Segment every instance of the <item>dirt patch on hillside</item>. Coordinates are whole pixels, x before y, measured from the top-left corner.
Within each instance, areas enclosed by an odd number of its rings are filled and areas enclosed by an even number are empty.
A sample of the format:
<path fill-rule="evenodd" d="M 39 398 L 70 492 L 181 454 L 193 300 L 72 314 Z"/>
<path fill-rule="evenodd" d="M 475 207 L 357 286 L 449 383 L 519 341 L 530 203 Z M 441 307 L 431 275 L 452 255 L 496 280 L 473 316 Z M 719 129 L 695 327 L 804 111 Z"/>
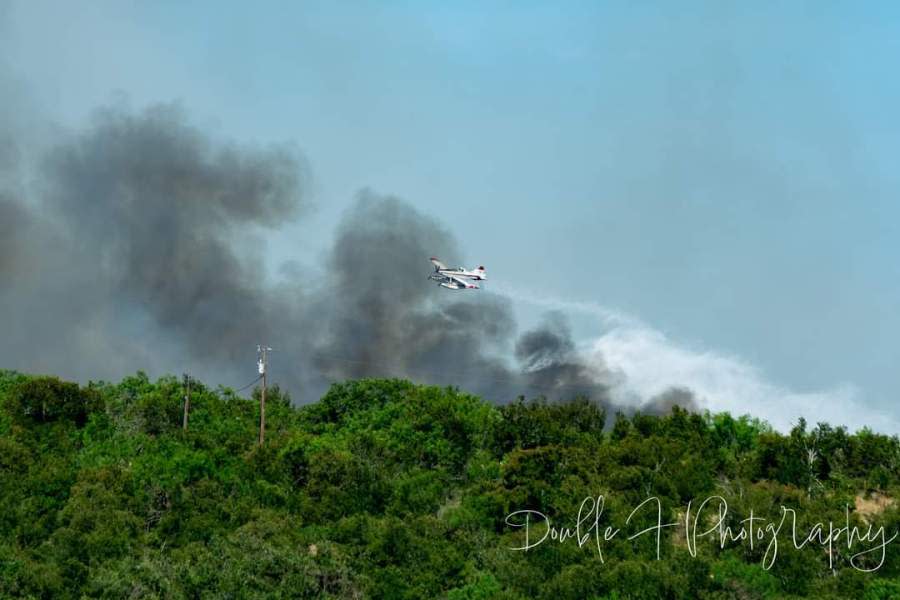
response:
<path fill-rule="evenodd" d="M 870 517 L 876 516 L 880 514 L 887 508 L 895 504 L 895 500 L 889 496 L 876 492 L 872 492 L 867 499 L 861 495 L 855 496 L 855 510 L 864 520 L 868 522 Z"/>

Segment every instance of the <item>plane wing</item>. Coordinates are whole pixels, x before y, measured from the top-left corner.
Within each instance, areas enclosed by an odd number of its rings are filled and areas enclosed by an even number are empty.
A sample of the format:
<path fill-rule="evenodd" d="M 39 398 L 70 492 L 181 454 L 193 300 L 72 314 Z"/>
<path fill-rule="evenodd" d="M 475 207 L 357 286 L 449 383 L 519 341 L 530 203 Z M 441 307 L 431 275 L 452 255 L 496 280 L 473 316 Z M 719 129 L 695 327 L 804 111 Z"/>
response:
<path fill-rule="evenodd" d="M 456 276 L 451 275 L 447 278 L 456 283 L 459 287 L 464 288 L 476 289 L 478 286 L 463 278 Z"/>

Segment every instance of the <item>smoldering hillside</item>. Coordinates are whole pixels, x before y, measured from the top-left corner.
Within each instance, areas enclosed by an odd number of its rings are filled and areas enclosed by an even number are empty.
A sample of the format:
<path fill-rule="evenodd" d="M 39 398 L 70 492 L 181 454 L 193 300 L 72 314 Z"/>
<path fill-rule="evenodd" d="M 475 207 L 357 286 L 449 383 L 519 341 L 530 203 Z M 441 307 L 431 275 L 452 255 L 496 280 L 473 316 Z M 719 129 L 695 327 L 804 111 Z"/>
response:
<path fill-rule="evenodd" d="M 300 403 L 316 399 L 332 381 L 365 376 L 401 376 L 424 382 L 458 385 L 500 403 L 524 396 L 568 397 L 583 394 L 608 405 L 610 377 L 601 363 L 581 360 L 563 316 L 553 314 L 537 329 L 518 332 L 510 300 L 492 293 L 453 293 L 426 282 L 429 255 L 463 259 L 450 231 L 406 201 L 368 191 L 360 191 L 337 229 L 322 266 L 288 269 L 276 284 L 260 269 L 267 235 L 283 223 L 305 218 L 313 211 L 307 162 L 293 145 L 259 147 L 224 141 L 192 125 L 179 106 L 159 105 L 137 113 L 121 106 L 99 109 L 83 131 L 58 135 L 26 168 L 7 160 L 0 197 L 0 297 L 4 318 L 0 366 L 57 373 L 81 379 L 116 378 L 142 368 L 157 373 L 189 370 L 212 381 L 236 386 L 252 378 L 256 343 L 265 342 L 276 348 L 272 374 Z M 28 186 L 17 185 L 23 170 L 33 174 Z M 7 148 L 18 145 L 7 130 Z M 688 394 L 678 403 L 691 404 Z"/>

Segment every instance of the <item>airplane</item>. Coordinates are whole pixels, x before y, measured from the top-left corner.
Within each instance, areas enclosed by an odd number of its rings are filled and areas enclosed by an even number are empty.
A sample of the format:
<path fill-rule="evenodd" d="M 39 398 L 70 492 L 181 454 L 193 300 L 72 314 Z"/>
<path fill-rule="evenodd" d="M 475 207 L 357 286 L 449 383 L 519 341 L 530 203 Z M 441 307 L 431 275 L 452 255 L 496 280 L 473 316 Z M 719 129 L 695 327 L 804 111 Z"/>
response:
<path fill-rule="evenodd" d="M 437 281 L 440 286 L 445 288 L 458 290 L 465 289 L 480 289 L 478 285 L 471 282 L 487 280 L 485 268 L 480 266 L 472 270 L 467 270 L 463 267 L 454 268 L 449 268 L 437 258 L 433 257 L 430 260 L 436 269 L 427 279 Z"/>

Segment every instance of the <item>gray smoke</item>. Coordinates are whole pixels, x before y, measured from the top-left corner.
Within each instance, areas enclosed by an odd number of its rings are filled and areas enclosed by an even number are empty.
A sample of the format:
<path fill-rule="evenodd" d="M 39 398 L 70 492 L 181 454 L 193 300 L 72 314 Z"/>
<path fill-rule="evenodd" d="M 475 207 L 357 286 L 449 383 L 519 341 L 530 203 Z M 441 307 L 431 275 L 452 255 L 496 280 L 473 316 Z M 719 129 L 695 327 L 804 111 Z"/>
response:
<path fill-rule="evenodd" d="M 182 109 L 164 104 L 136 114 L 120 106 L 99 110 L 86 131 L 59 139 L 36 166 L 40 186 L 31 192 L 41 201 L 22 203 L 8 193 L 0 196 L 1 306 L 10 321 L 0 352 L 1 365 L 29 371 L 45 370 L 80 378 L 116 378 L 138 369 L 177 373 L 189 364 L 196 375 L 236 386 L 253 376 L 254 345 L 264 340 L 276 348 L 274 376 L 301 402 L 317 399 L 331 381 L 370 376 L 408 377 L 418 381 L 459 386 L 501 403 L 519 396 L 558 398 L 586 395 L 603 404 L 610 403 L 604 368 L 581 361 L 563 316 L 551 313 L 540 327 L 519 336 L 509 299 L 483 291 L 476 294 L 447 292 L 427 280 L 429 255 L 455 260 L 461 255 L 450 232 L 400 199 L 363 191 L 341 220 L 321 274 L 287 269 L 284 282 L 271 284 L 262 268 L 265 234 L 285 222 L 301 218 L 311 210 L 306 161 L 293 146 L 254 147 L 219 141 L 190 125 Z"/>
<path fill-rule="evenodd" d="M 90 127 L 76 135 L 61 136 L 33 167 L 35 182 L 26 201 L 15 201 L 0 187 L 0 211 L 4 258 L 0 306 L 9 317 L 0 356 L 4 365 L 30 371 L 50 371 L 74 378 L 117 378 L 136 369 L 177 372 L 186 368 L 230 382 L 257 342 L 279 327 L 290 326 L 298 303 L 268 289 L 260 264 L 259 234 L 310 209 L 305 183 L 307 171 L 302 157 L 291 147 L 254 148 L 219 142 L 188 124 L 182 110 L 172 105 L 159 105 L 137 115 L 120 106 L 98 110 Z M 3 132 L 21 139 L 13 129 L 6 127 Z"/>
<path fill-rule="evenodd" d="M 98 111 L 91 130 L 51 150 L 42 170 L 47 184 L 47 208 L 66 226 L 74 244 L 83 251 L 73 269 L 82 270 L 86 261 L 95 266 L 115 305 L 149 316 L 160 329 L 179 338 L 189 352 L 213 363 L 235 364 L 256 341 L 271 336 L 275 309 L 289 318 L 292 311 L 269 297 L 251 233 L 276 226 L 283 220 L 294 218 L 310 207 L 304 187 L 306 168 L 300 155 L 290 147 L 254 148 L 212 142 L 207 135 L 187 125 L 180 108 L 163 104 L 136 116 L 120 107 Z"/>
<path fill-rule="evenodd" d="M 520 395 L 572 396 L 587 393 L 599 401 L 607 401 L 606 389 L 589 378 L 588 368 L 577 361 L 569 332 L 555 320 L 553 328 L 526 333 L 519 342 L 526 350 L 516 350 L 520 369 L 510 364 L 510 355 L 515 342 L 516 326 L 510 301 L 498 295 L 448 292 L 425 280 L 430 268 L 426 260 L 428 256 L 456 257 L 460 255 L 451 235 L 439 224 L 398 199 L 364 191 L 346 215 L 337 232 L 328 260 L 329 276 L 306 318 L 313 335 L 315 371 L 330 380 L 368 376 L 409 376 L 422 381 L 463 387 L 498 401 L 510 400 Z"/>
<path fill-rule="evenodd" d="M 652 398 L 641 407 L 641 411 L 647 414 L 662 415 L 667 415 L 671 413 L 674 405 L 696 413 L 700 410 L 694 394 L 690 389 L 683 387 L 672 387 Z"/>
<path fill-rule="evenodd" d="M 608 397 L 608 386 L 604 382 L 609 379 L 608 374 L 600 370 L 597 365 L 589 365 L 583 362 L 576 353 L 570 329 L 563 315 L 557 311 L 546 314 L 544 325 L 521 336 L 516 344 L 515 355 L 523 368 L 529 387 L 540 390 L 546 390 L 547 395 L 571 396 L 578 395 L 604 399 Z"/>
<path fill-rule="evenodd" d="M 7 192 L 0 190 L 0 277 L 6 279 L 5 285 L 12 282 L 8 280 L 8 275 L 19 269 L 18 261 L 24 260 L 20 250 L 24 244 L 23 238 L 27 237 L 31 222 L 30 214 Z"/>

